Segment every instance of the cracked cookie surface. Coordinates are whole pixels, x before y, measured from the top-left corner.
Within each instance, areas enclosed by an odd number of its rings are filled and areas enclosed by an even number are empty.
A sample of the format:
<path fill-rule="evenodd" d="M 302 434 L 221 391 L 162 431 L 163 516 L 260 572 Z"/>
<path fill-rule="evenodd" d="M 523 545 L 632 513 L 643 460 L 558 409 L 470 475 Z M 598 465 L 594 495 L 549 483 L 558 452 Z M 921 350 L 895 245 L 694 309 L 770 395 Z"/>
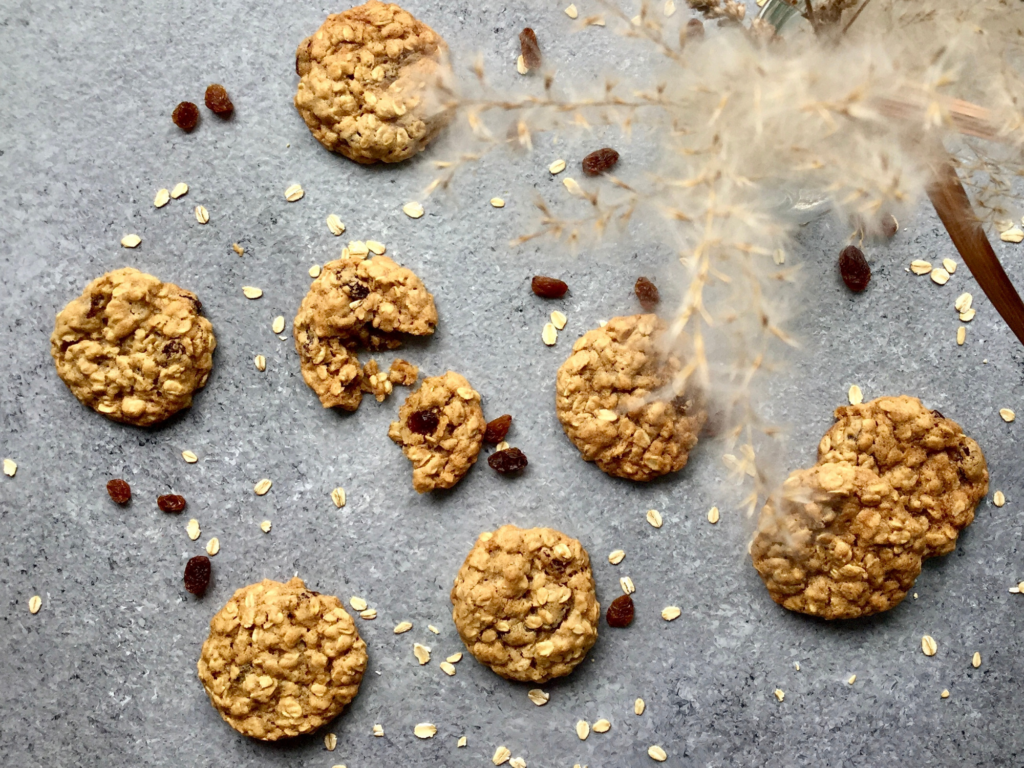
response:
<path fill-rule="evenodd" d="M 446 103 L 446 82 L 450 77 L 446 43 L 436 32 L 396 5 L 373 1 L 329 16 L 315 33 L 301 42 L 296 52 L 296 72 L 300 77 L 294 103 L 314 137 L 325 147 L 359 163 L 400 162 L 424 149 L 450 120 L 453 113 Z"/>
<path fill-rule="evenodd" d="M 585 460 L 594 462 L 608 474 L 633 480 L 644 481 L 684 468 L 707 415 L 691 396 L 673 394 L 673 380 L 682 368 L 679 359 L 665 353 L 658 344 L 666 326 L 654 314 L 615 317 L 603 327 L 589 331 L 574 343 L 572 354 L 559 369 L 556 382 L 556 412 L 566 434 L 579 450 Z"/>
<path fill-rule="evenodd" d="M 204 386 L 212 369 L 212 355 L 217 343 L 210 322 L 201 315 L 201 305 L 195 294 L 132 268 L 122 268 L 105 274 L 89 283 L 82 295 L 70 302 L 58 313 L 51 339 L 51 353 L 60 377 L 80 402 L 116 421 L 141 426 L 154 425 L 191 404 L 194 392 Z"/>
<path fill-rule="evenodd" d="M 399 420 L 391 423 L 388 435 L 400 447 L 413 466 L 413 488 L 420 493 L 453 487 L 477 460 L 482 444 L 486 424 L 483 414 L 480 396 L 460 374 L 449 371 L 443 375 L 424 379 L 420 387 L 411 393 L 399 410 Z"/>
<path fill-rule="evenodd" d="M 314 280 L 294 320 L 293 334 L 305 382 L 317 395 L 324 407 L 338 407 L 352 411 L 359 407 L 364 389 L 377 389 L 366 382 L 354 348 L 393 349 L 402 345 L 402 335 L 428 335 L 433 333 L 438 317 L 432 296 L 413 272 L 384 256 L 375 256 L 371 259 L 348 254 L 346 249 L 341 258 L 325 264 L 320 275 Z"/>
<path fill-rule="evenodd" d="M 753 564 L 762 577 L 773 600 L 787 609 L 828 619 L 850 619 L 888 610 L 901 603 L 920 572 L 929 526 L 926 517 L 908 512 L 898 491 L 872 469 L 843 462 L 821 464 L 793 472 L 780 491 L 763 508 L 751 552 Z"/>
<path fill-rule="evenodd" d="M 267 579 L 238 590 L 210 622 L 210 633 L 203 645 L 197 671 L 212 704 L 235 730 L 253 738 L 269 741 L 309 733 L 336 717 L 356 696 L 367 665 L 367 651 L 352 619 L 337 598 L 309 591 L 297 576 L 285 584 Z"/>
<path fill-rule="evenodd" d="M 506 679 L 538 683 L 569 674 L 596 642 L 600 612 L 588 554 L 579 541 L 551 528 L 522 529 L 509 525 L 480 535 L 459 571 L 452 590 L 453 620 L 467 648 L 478 660 Z"/>
<path fill-rule="evenodd" d="M 883 397 L 858 405 L 843 406 L 835 410 L 836 422 L 820 441 L 818 452 L 818 463 L 847 462 L 872 469 L 891 484 L 903 498 L 908 511 L 915 515 L 925 515 L 928 521 L 925 556 L 946 555 L 954 549 L 959 532 L 973 521 L 975 507 L 988 491 L 988 471 L 983 452 L 975 441 L 966 435 L 957 423 L 925 407 L 917 398 L 905 396 Z"/>

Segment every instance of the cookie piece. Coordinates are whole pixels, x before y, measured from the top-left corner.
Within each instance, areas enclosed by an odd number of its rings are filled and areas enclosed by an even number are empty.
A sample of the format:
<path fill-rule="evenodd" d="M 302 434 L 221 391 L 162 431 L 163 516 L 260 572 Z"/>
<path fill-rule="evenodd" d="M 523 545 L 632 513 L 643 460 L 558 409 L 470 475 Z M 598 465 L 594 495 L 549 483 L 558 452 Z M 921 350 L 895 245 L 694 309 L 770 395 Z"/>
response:
<path fill-rule="evenodd" d="M 469 652 L 503 678 L 539 684 L 568 674 L 581 662 L 596 641 L 600 611 L 588 554 L 579 541 L 551 528 L 522 529 L 507 524 L 496 531 L 481 534 L 458 573 L 451 593 L 454 623 Z"/>
<path fill-rule="evenodd" d="M 378 402 L 382 402 L 393 392 L 393 386 L 388 377 L 388 373 L 380 372 L 379 366 L 376 360 L 371 360 L 363 366 L 362 373 L 362 391 L 372 394 Z"/>
<path fill-rule="evenodd" d="M 451 71 L 447 59 L 447 45 L 433 30 L 396 5 L 373 1 L 328 17 L 316 33 L 301 42 L 296 52 L 296 72 L 300 77 L 294 104 L 315 138 L 328 149 L 363 164 L 400 162 L 423 150 L 452 118 L 453 112 L 446 102 Z"/>
<path fill-rule="evenodd" d="M 337 598 L 309 591 L 297 576 L 285 584 L 267 579 L 238 590 L 210 622 L 210 634 L 202 647 L 197 673 L 212 703 L 227 723 L 241 734 L 260 740 L 271 741 L 311 732 L 336 717 L 355 698 L 368 662 L 366 647 L 351 618 Z"/>
<path fill-rule="evenodd" d="M 105 274 L 89 283 L 82 295 L 67 304 L 57 316 L 50 343 L 58 374 L 79 401 L 115 421 L 145 427 L 162 421 L 191 404 L 194 392 L 204 386 L 212 368 L 212 355 L 217 343 L 210 322 L 201 315 L 202 306 L 195 294 L 132 268 L 123 268 Z"/>
<path fill-rule="evenodd" d="M 887 480 L 866 467 L 843 462 L 821 464 L 792 473 L 777 496 L 764 506 L 751 550 L 752 562 L 764 581 L 773 600 L 788 609 L 829 619 L 849 619 L 889 610 L 902 601 L 920 572 L 929 522 L 923 515 L 912 515 L 903 504 L 901 496 Z"/>
<path fill-rule="evenodd" d="M 644 481 L 684 468 L 707 414 L 690 394 L 674 394 L 675 381 L 682 366 L 678 358 L 663 351 L 659 337 L 665 332 L 665 324 L 652 314 L 615 317 L 603 327 L 589 331 L 573 344 L 573 353 L 558 370 L 556 386 L 556 412 L 566 434 L 579 450 L 585 460 L 595 462 L 605 473 L 633 480 Z"/>
<path fill-rule="evenodd" d="M 976 504 L 988 493 L 988 473 L 985 458 L 978 444 L 964 433 L 957 423 L 925 407 L 917 398 L 905 396 L 879 398 L 859 405 L 843 406 L 835 410 L 836 422 L 821 440 L 818 451 L 818 463 L 847 462 L 874 470 L 900 494 L 908 511 L 915 515 L 926 515 L 929 525 L 926 541 L 925 557 L 948 554 L 954 549 L 959 532 L 973 521 Z"/>
<path fill-rule="evenodd" d="M 346 248 L 340 259 L 328 263 L 311 286 L 294 320 L 293 333 L 304 379 L 318 396 L 323 406 L 355 410 L 360 404 L 364 383 L 359 362 L 352 348 L 363 346 L 371 349 L 394 348 L 402 345 L 402 335 L 432 335 L 438 320 L 433 298 L 416 275 L 385 256 L 366 257 L 351 255 Z"/>
<path fill-rule="evenodd" d="M 453 487 L 476 461 L 481 448 L 486 424 L 481 406 L 481 397 L 460 374 L 449 371 L 445 375 L 424 379 L 420 387 L 411 393 L 399 410 L 399 420 L 391 423 L 388 434 L 393 441 L 401 446 L 404 453 L 413 465 L 413 488 L 420 493 Z"/>

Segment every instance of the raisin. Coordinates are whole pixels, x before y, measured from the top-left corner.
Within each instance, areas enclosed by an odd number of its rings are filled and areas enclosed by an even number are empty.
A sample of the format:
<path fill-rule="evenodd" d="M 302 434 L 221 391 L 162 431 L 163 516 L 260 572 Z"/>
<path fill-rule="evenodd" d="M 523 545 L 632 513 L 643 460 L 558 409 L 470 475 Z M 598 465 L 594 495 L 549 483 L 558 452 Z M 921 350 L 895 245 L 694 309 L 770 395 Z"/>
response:
<path fill-rule="evenodd" d="M 179 297 L 189 301 L 197 315 L 201 315 L 203 311 L 203 306 L 200 300 L 192 294 L 181 294 Z"/>
<path fill-rule="evenodd" d="M 172 340 L 165 344 L 162 350 L 163 354 L 168 356 L 185 354 L 185 349 L 179 340 Z"/>
<path fill-rule="evenodd" d="M 633 600 L 630 595 L 625 594 L 616 598 L 609 606 L 606 612 L 606 621 L 610 627 L 621 628 L 628 627 L 633 621 L 635 612 Z"/>
<path fill-rule="evenodd" d="M 164 512 L 173 513 L 181 512 L 186 507 L 186 500 L 181 495 L 160 495 L 157 500 L 159 508 Z"/>
<path fill-rule="evenodd" d="M 110 497 L 116 504 L 125 504 L 131 500 L 131 489 L 128 483 L 121 479 L 113 479 L 108 482 L 106 487 Z"/>
<path fill-rule="evenodd" d="M 205 592 L 210 581 L 212 571 L 210 559 L 206 556 L 200 555 L 191 558 L 186 564 L 184 574 L 184 584 L 187 591 L 197 596 L 202 596 Z"/>
<path fill-rule="evenodd" d="M 519 35 L 522 57 L 527 68 L 532 70 L 540 67 L 542 62 L 541 53 L 536 35 L 532 28 L 526 26 Z"/>
<path fill-rule="evenodd" d="M 438 414 L 433 410 L 413 411 L 408 420 L 408 425 L 410 430 L 414 433 L 422 435 L 431 435 L 437 428 L 440 420 Z"/>
<path fill-rule="evenodd" d="M 88 318 L 92 318 L 99 314 L 104 310 L 108 303 L 107 297 L 102 294 L 93 294 L 90 299 L 90 307 L 86 316 Z"/>
<path fill-rule="evenodd" d="M 543 298 L 560 298 L 564 296 L 568 289 L 567 283 L 554 278 L 543 276 L 533 276 L 531 283 L 531 289 L 537 295 Z"/>
<path fill-rule="evenodd" d="M 595 151 L 587 155 L 582 162 L 582 167 L 583 171 L 586 175 L 593 176 L 598 175 L 607 171 L 613 167 L 619 160 L 619 153 L 613 149 L 606 147 Z"/>
<path fill-rule="evenodd" d="M 188 102 L 182 102 L 177 105 L 172 114 L 172 120 L 177 126 L 186 132 L 191 132 L 197 125 L 199 118 L 199 112 L 198 108 L 194 103 Z"/>
<path fill-rule="evenodd" d="M 368 287 L 362 283 L 357 281 L 352 281 L 345 286 L 348 294 L 352 300 L 360 300 L 369 295 L 370 291 Z"/>
<path fill-rule="evenodd" d="M 511 426 L 512 418 L 510 414 L 505 414 L 487 423 L 484 436 L 484 441 L 490 444 L 498 444 L 504 440 Z"/>
<path fill-rule="evenodd" d="M 205 103 L 206 107 L 216 114 L 222 116 L 227 116 L 231 114 L 233 110 L 233 104 L 224 87 L 219 84 L 210 84 L 205 91 Z"/>
<path fill-rule="evenodd" d="M 634 288 L 635 293 L 643 308 L 648 311 L 652 311 L 658 304 L 660 300 L 660 294 L 657 287 L 651 280 L 646 277 L 640 276 L 636 282 Z"/>
<path fill-rule="evenodd" d="M 841 251 L 838 263 L 840 274 L 847 287 L 854 292 L 863 292 L 870 282 L 871 270 L 862 252 L 858 247 L 851 245 Z"/>
<path fill-rule="evenodd" d="M 520 471 L 528 465 L 527 459 L 520 449 L 512 447 L 501 451 L 497 451 L 488 458 L 488 463 L 490 467 L 501 474 L 516 472 Z"/>

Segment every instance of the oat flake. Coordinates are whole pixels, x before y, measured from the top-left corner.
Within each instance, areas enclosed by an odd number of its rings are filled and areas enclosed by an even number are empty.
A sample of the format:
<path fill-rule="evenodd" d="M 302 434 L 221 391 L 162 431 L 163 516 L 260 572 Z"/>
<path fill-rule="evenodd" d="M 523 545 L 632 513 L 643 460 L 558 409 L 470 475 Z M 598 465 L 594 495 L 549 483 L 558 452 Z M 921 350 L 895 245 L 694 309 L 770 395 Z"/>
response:
<path fill-rule="evenodd" d="M 358 612 L 363 611 L 367 609 L 367 602 L 363 598 L 356 596 L 350 597 L 350 604 L 353 609 Z"/>
<path fill-rule="evenodd" d="M 565 314 L 555 309 L 550 316 L 551 324 L 559 331 L 564 329 L 567 323 L 567 318 Z"/>
<path fill-rule="evenodd" d="M 967 330 L 965 326 L 959 326 L 957 332 L 956 340 L 958 346 L 962 346 L 965 342 L 966 338 L 966 332 Z"/>
<path fill-rule="evenodd" d="M 1012 423 L 1015 419 L 1015 414 L 1013 410 L 1006 408 L 1002 408 L 999 412 L 1000 417 L 1005 421 L 1003 422 Z"/>
<path fill-rule="evenodd" d="M 993 502 L 994 506 L 999 507 L 1004 506 L 1006 500 L 1003 492 L 999 490 L 996 490 L 993 496 Z"/>
<path fill-rule="evenodd" d="M 562 182 L 567 191 L 574 196 L 583 196 L 583 192 L 576 180 L 571 177 L 566 177 Z"/>
<path fill-rule="evenodd" d="M 982 658 L 980 652 L 974 652 L 972 659 L 972 666 L 975 668 L 979 668 L 982 663 Z"/>
<path fill-rule="evenodd" d="M 186 533 L 192 541 L 196 541 L 200 537 L 201 533 L 200 525 L 197 519 L 193 518 L 189 522 L 186 527 Z"/>
<path fill-rule="evenodd" d="M 269 533 L 271 529 L 272 525 L 271 520 L 264 520 L 260 525 L 260 529 L 265 533 Z"/>
<path fill-rule="evenodd" d="M 596 415 L 599 420 L 610 422 L 615 422 L 618 418 L 618 414 L 608 409 L 599 409 Z"/>
<path fill-rule="evenodd" d="M 314 264 L 309 268 L 308 273 L 311 278 L 317 278 L 321 273 L 322 269 L 320 265 Z"/>
<path fill-rule="evenodd" d="M 495 208 L 502 208 L 505 206 L 505 202 L 502 198 L 498 197 L 493 197 L 490 201 L 491 206 Z"/>
<path fill-rule="evenodd" d="M 246 298 L 253 300 L 261 298 L 263 294 L 263 292 L 260 288 L 251 286 L 243 286 L 242 291 Z"/>
<path fill-rule="evenodd" d="M 461 736 L 458 741 L 457 743 L 457 747 L 460 748 L 465 747 L 467 743 L 467 737 L 465 736 Z"/>
<path fill-rule="evenodd" d="M 930 262 L 922 260 L 915 260 L 911 262 L 910 269 L 915 275 L 922 276 L 931 273 L 932 269 L 932 265 Z"/>
<path fill-rule="evenodd" d="M 943 266 L 950 275 L 954 274 L 957 268 L 957 263 L 948 257 L 943 260 Z"/>
<path fill-rule="evenodd" d="M 529 71 L 526 65 L 524 56 L 520 54 L 517 58 L 516 63 L 516 68 L 518 73 L 522 75 L 526 75 Z M 497 207 L 502 207 L 500 206 L 494 206 Z"/>
<path fill-rule="evenodd" d="M 343 508 L 346 504 L 346 493 L 344 488 L 338 487 L 331 491 L 330 497 L 337 508 Z"/>
<path fill-rule="evenodd" d="M 863 394 L 861 388 L 855 384 L 850 386 L 848 393 L 848 400 L 851 405 L 860 405 L 863 401 Z"/>
<path fill-rule="evenodd" d="M 406 632 L 413 628 L 413 624 L 407 621 L 403 621 L 396 625 L 394 629 L 394 634 L 401 634 Z"/>
<path fill-rule="evenodd" d="M 430 723 L 419 723 L 414 728 L 414 733 L 417 738 L 424 739 L 432 738 L 437 732 L 436 726 Z"/>
<path fill-rule="evenodd" d="M 382 724 L 374 724 L 373 729 L 373 735 L 376 737 L 384 737 L 384 730 Z"/>
<path fill-rule="evenodd" d="M 664 762 L 667 758 L 667 753 L 660 745 L 653 745 L 648 748 L 648 754 L 650 758 L 658 762 Z"/>
<path fill-rule="evenodd" d="M 528 697 L 536 706 L 544 706 L 550 699 L 550 694 L 540 689 L 532 689 L 528 691 Z"/>
<path fill-rule="evenodd" d="M 580 740 L 586 740 L 590 732 L 590 727 L 589 723 L 583 720 L 579 720 L 576 724 L 575 729 L 577 735 Z"/>
<path fill-rule="evenodd" d="M 265 478 L 257 482 L 254 488 L 255 495 L 264 496 L 269 491 L 272 486 L 272 480 Z"/>
<path fill-rule="evenodd" d="M 511 757 L 511 751 L 505 746 L 502 745 L 497 747 L 492 757 L 492 763 L 497 766 L 506 763 Z"/>
<path fill-rule="evenodd" d="M 186 463 L 192 464 L 196 463 L 198 459 L 197 455 L 193 452 L 189 450 L 184 450 L 186 451 L 182 451 L 181 455 L 183 459 Z"/>
<path fill-rule="evenodd" d="M 447 661 L 442 661 L 439 665 L 441 669 L 446 675 L 450 676 L 454 676 L 456 673 L 456 669 L 453 664 Z"/>
<path fill-rule="evenodd" d="M 463 652 L 456 652 L 446 658 L 446 661 L 453 664 L 458 663 L 463 657 Z"/>
<path fill-rule="evenodd" d="M 527 768 L 527 764 L 524 758 L 520 757 L 513 757 L 509 762 L 510 768 Z"/>
<path fill-rule="evenodd" d="M 266 358 L 262 355 L 256 355 L 254 358 L 254 362 L 256 369 L 262 372 L 266 370 Z"/>
<path fill-rule="evenodd" d="M 337 738 L 336 734 L 332 733 L 325 734 L 324 740 L 325 748 L 329 751 L 335 751 L 337 744 Z"/>
<path fill-rule="evenodd" d="M 554 325 L 549 322 L 544 325 L 542 332 L 542 339 L 545 345 L 552 346 L 556 344 L 557 340 L 557 331 Z"/>
<path fill-rule="evenodd" d="M 641 698 L 637 698 L 634 703 L 633 712 L 634 710 L 635 715 L 640 716 L 645 712 L 646 706 L 645 701 Z"/>
<path fill-rule="evenodd" d="M 774 695 L 779 702 L 784 702 L 785 692 L 778 688 L 774 690 Z"/>
<path fill-rule="evenodd" d="M 625 556 L 625 551 L 618 549 L 611 552 L 608 557 L 609 562 L 613 565 L 621 563 Z"/>
<path fill-rule="evenodd" d="M 411 218 L 416 219 L 421 218 L 424 214 L 424 210 L 421 204 L 417 202 L 409 202 L 404 205 L 402 209 L 405 214 Z"/>
<path fill-rule="evenodd" d="M 154 201 L 154 207 L 160 208 L 166 205 L 170 199 L 170 192 L 165 188 L 161 188 L 156 194 Z"/>
<path fill-rule="evenodd" d="M 141 242 L 141 238 L 135 234 L 130 234 L 123 237 L 120 242 L 123 247 L 128 248 L 136 248 Z"/>
<path fill-rule="evenodd" d="M 593 724 L 592 730 L 596 733 L 604 733 L 610 730 L 611 724 L 609 720 L 605 719 L 599 719 Z"/>
<path fill-rule="evenodd" d="M 857 677 L 854 673 L 854 675 L 851 675 L 847 682 L 849 685 L 853 685 L 856 681 Z"/>
<path fill-rule="evenodd" d="M 712 507 L 709 511 L 707 517 L 709 523 L 714 524 L 718 524 L 720 517 L 720 513 L 718 507 Z"/>
<path fill-rule="evenodd" d="M 922 650 L 925 655 L 930 657 L 935 655 L 937 651 L 937 642 L 929 635 L 925 635 L 922 637 L 921 644 Z"/>
<path fill-rule="evenodd" d="M 380 242 L 372 240 L 365 241 L 368 251 L 376 255 L 383 255 L 386 251 L 386 245 Z"/>
<path fill-rule="evenodd" d="M 656 528 L 661 528 L 663 524 L 663 520 L 659 511 L 654 509 L 647 510 L 646 519 L 650 525 Z"/>
<path fill-rule="evenodd" d="M 571 4 L 564 9 L 565 14 L 571 19 L 575 20 L 578 16 L 578 10 L 574 4 Z"/>
<path fill-rule="evenodd" d="M 5 458 L 3 461 L 3 472 L 6 476 L 10 477 L 14 477 L 17 471 L 17 465 L 15 461 L 9 458 Z"/>
<path fill-rule="evenodd" d="M 939 285 L 945 285 L 950 278 L 949 272 L 943 268 L 936 268 L 931 271 L 930 276 L 932 281 Z"/>
<path fill-rule="evenodd" d="M 554 175 L 560 173 L 565 170 L 566 166 L 566 162 L 562 159 L 557 159 L 551 163 L 548 167 L 549 172 Z"/>
<path fill-rule="evenodd" d="M 279 334 L 284 330 L 285 324 L 285 320 L 283 316 L 278 316 L 273 319 L 272 325 L 272 330 L 275 334 Z"/>
<path fill-rule="evenodd" d="M 373 620 L 377 618 L 377 613 L 376 609 L 372 608 L 368 608 L 359 612 L 360 619 L 369 620 Z"/>
<path fill-rule="evenodd" d="M 304 195 L 304 191 L 300 184 L 294 184 L 285 189 L 285 199 L 289 202 L 295 202 L 301 199 Z"/>
<path fill-rule="evenodd" d="M 220 550 L 220 543 L 218 537 L 212 537 L 207 543 L 206 548 L 206 552 L 211 556 L 215 556 Z"/>
<path fill-rule="evenodd" d="M 189 190 L 187 183 L 179 182 L 170 190 L 170 197 L 173 199 L 177 199 L 185 195 Z"/>
<path fill-rule="evenodd" d="M 209 213 L 207 209 L 202 205 L 198 205 L 195 209 L 195 216 L 198 223 L 204 225 L 209 222 Z"/>
<path fill-rule="evenodd" d="M 419 643 L 414 643 L 413 653 L 421 665 L 424 665 L 428 663 L 430 659 L 430 649 L 427 647 Z"/>
<path fill-rule="evenodd" d="M 326 219 L 326 223 L 330 232 L 335 236 L 339 236 L 345 232 L 346 228 L 337 215 L 331 213 Z"/>
<path fill-rule="evenodd" d="M 237 255 L 243 256 L 245 252 L 244 248 L 238 243 L 233 243 L 232 248 Z"/>
<path fill-rule="evenodd" d="M 635 592 L 635 587 L 630 577 L 625 576 L 620 578 L 620 586 L 625 594 L 629 595 Z"/>
<path fill-rule="evenodd" d="M 30 598 L 28 602 L 28 606 L 30 614 L 34 615 L 38 613 L 41 609 L 42 605 L 42 600 L 39 595 L 35 595 Z"/>
<path fill-rule="evenodd" d="M 948 689 L 944 689 L 941 693 L 940 695 L 942 699 L 946 699 L 950 697 L 950 693 Z"/>
<path fill-rule="evenodd" d="M 661 613 L 662 618 L 666 621 L 672 621 L 678 618 L 681 614 L 681 609 L 676 606 L 667 606 Z"/>

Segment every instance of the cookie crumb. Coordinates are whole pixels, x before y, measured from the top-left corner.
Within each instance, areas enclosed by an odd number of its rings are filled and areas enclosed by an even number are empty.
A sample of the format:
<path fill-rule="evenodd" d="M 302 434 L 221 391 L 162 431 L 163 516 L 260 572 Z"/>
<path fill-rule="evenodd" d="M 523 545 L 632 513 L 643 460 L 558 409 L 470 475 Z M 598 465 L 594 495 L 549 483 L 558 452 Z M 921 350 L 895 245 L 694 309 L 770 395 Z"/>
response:
<path fill-rule="evenodd" d="M 774 690 L 774 695 L 779 702 L 783 702 L 785 697 L 785 692 L 778 688 Z"/>
<path fill-rule="evenodd" d="M 33 595 L 28 602 L 28 607 L 30 614 L 34 615 L 38 613 L 41 609 L 42 605 L 42 598 L 38 595 Z"/>
<path fill-rule="evenodd" d="M 260 529 L 265 533 L 270 533 L 272 526 L 272 522 L 269 520 L 264 520 L 260 525 Z"/>
<path fill-rule="evenodd" d="M 681 609 L 676 606 L 667 606 L 661 613 L 662 618 L 666 621 L 673 621 L 681 615 Z"/>
<path fill-rule="evenodd" d="M 287 187 L 284 194 L 286 200 L 289 202 L 296 202 L 304 197 L 304 189 L 297 183 Z"/>
<path fill-rule="evenodd" d="M 272 488 L 272 481 L 267 478 L 263 478 L 254 485 L 254 493 L 258 496 L 263 496 Z"/>
<path fill-rule="evenodd" d="M 418 367 L 401 358 L 394 360 L 391 364 L 388 374 L 388 380 L 394 384 L 398 384 L 404 386 L 411 386 L 416 383 L 418 376 Z"/>
<path fill-rule="evenodd" d="M 15 476 L 18 467 L 16 462 L 8 457 L 3 460 L 3 474 L 12 478 Z"/>
<path fill-rule="evenodd" d="M 937 651 L 937 642 L 929 635 L 925 635 L 922 637 L 921 644 L 922 650 L 925 655 L 930 657 L 935 655 Z"/>

